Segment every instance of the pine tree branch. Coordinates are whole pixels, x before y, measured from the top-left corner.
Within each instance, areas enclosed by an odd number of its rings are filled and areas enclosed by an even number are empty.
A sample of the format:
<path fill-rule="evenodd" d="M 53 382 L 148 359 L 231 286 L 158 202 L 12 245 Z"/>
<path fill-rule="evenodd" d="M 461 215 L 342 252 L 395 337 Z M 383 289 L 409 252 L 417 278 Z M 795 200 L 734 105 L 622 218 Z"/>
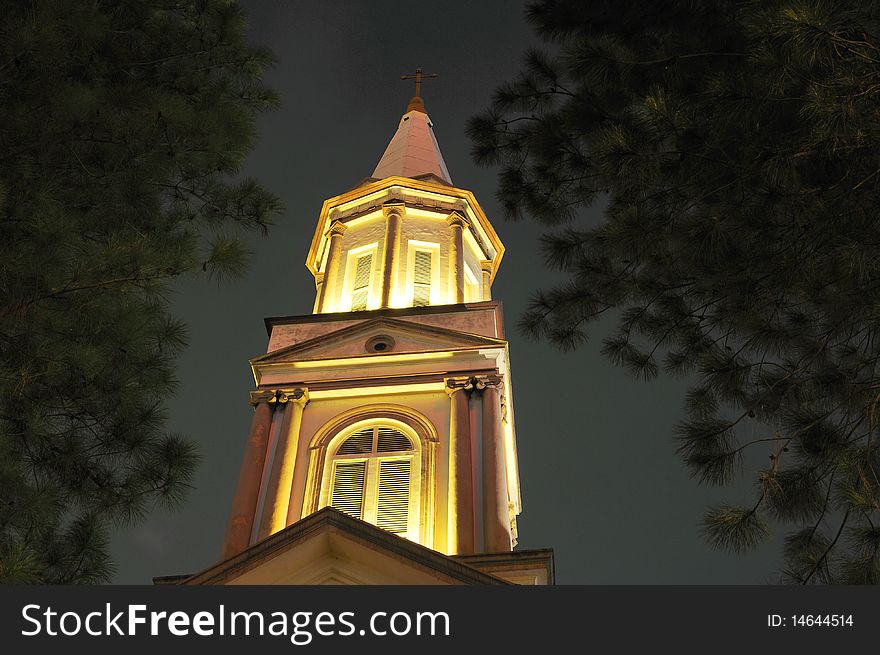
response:
<path fill-rule="evenodd" d="M 815 565 L 804 578 L 801 584 L 804 585 L 808 584 L 813 575 L 819 570 L 826 561 L 829 555 L 836 545 L 849 518 L 850 511 L 848 508 L 840 524 L 837 532 L 833 540 L 825 550 L 822 555 L 817 561 Z"/>
<path fill-rule="evenodd" d="M 683 60 L 695 58 L 714 57 L 749 57 L 748 53 L 734 52 L 716 52 L 709 51 L 675 55 L 669 55 L 649 60 L 623 60 L 610 57 L 595 57 L 595 58 L 614 63 L 637 66 L 648 65 L 653 65 L 673 62 L 679 60 Z"/>

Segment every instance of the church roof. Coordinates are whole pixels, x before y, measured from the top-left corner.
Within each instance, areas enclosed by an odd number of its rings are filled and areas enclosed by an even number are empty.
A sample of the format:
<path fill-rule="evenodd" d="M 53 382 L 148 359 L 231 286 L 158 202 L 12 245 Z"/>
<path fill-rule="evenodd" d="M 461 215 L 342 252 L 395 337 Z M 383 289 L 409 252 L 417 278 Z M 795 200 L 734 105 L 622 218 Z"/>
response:
<path fill-rule="evenodd" d="M 249 584 L 422 584 L 504 585 L 511 584 L 540 585 L 555 584 L 553 551 L 549 549 L 448 556 L 347 515 L 331 507 L 325 507 L 231 557 L 195 574 L 153 577 L 153 583 L 159 585 Z"/>
<path fill-rule="evenodd" d="M 375 179 L 381 179 L 392 176 L 415 178 L 428 175 L 434 176 L 451 185 L 452 181 L 432 129 L 433 125 L 420 102 L 416 105 L 412 101 L 401 119 L 396 132 L 371 176 Z"/>
<path fill-rule="evenodd" d="M 154 584 L 196 585 L 217 584 L 434 584 L 504 585 L 512 583 L 503 578 L 483 571 L 473 565 L 448 556 L 349 516 L 330 507 L 326 507 L 243 551 L 194 575 L 155 577 Z M 519 553 L 507 553 L 512 559 Z"/>

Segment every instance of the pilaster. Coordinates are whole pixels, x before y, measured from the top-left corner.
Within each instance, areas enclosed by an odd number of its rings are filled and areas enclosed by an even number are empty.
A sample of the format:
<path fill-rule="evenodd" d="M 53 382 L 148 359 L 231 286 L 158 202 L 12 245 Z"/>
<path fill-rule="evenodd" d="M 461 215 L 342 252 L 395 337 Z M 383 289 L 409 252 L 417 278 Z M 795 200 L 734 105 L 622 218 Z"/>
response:
<path fill-rule="evenodd" d="M 386 223 L 382 283 L 380 299 L 380 307 L 384 309 L 390 307 L 391 293 L 397 279 L 398 255 L 401 226 L 401 221 L 405 214 L 405 204 L 400 201 L 389 201 L 383 204 L 382 210 Z"/>
<path fill-rule="evenodd" d="M 490 260 L 480 260 L 480 266 L 482 278 L 482 300 L 485 301 L 491 300 L 491 277 L 493 269 L 493 262 Z"/>
<path fill-rule="evenodd" d="M 223 549 L 223 559 L 233 556 L 248 548 L 255 518 L 273 413 L 278 399 L 276 391 L 260 390 L 250 393 L 250 402 L 255 408 L 249 437 L 247 442 L 234 497 L 232 510 Z"/>
<path fill-rule="evenodd" d="M 325 236 L 329 238 L 329 246 L 325 270 L 325 274 L 320 288 L 318 306 L 318 312 L 324 312 L 327 300 L 328 288 L 332 287 L 334 291 L 338 291 L 339 285 L 339 272 L 342 242 L 342 238 L 346 230 L 346 226 L 338 220 L 334 220 L 331 224 Z"/>
<path fill-rule="evenodd" d="M 450 275 L 450 282 L 453 286 L 454 294 L 452 294 L 455 303 L 464 303 L 464 262 L 463 239 L 463 231 L 467 224 L 466 220 L 458 211 L 454 211 L 445 219 L 450 227 L 450 253 L 449 257 Z"/>
<path fill-rule="evenodd" d="M 472 390 L 468 378 L 451 378 L 446 380 L 446 392 L 451 402 L 450 413 L 448 503 L 447 507 L 448 521 L 448 553 L 453 554 L 471 554 L 475 552 L 476 535 L 474 497 L 472 450 L 472 438 L 470 427 L 469 397 Z"/>
<path fill-rule="evenodd" d="M 259 535 L 260 540 L 285 528 L 288 524 L 288 513 L 296 456 L 299 445 L 300 430 L 304 408 L 309 402 L 308 390 L 304 388 L 297 388 L 278 392 L 278 402 L 284 405 L 284 413 L 267 486 Z"/>

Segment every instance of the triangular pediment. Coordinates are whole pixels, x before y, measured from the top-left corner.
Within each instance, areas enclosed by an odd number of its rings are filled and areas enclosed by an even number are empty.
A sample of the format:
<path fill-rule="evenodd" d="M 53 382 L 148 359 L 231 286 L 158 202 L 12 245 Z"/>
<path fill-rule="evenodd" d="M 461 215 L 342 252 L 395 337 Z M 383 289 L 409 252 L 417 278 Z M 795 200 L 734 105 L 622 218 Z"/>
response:
<path fill-rule="evenodd" d="M 252 364 L 282 363 L 291 361 L 312 360 L 426 352 L 438 352 L 480 348 L 503 347 L 507 342 L 503 340 L 415 322 L 384 317 L 363 320 L 363 322 L 327 332 L 319 336 L 266 354 L 252 360 Z"/>
<path fill-rule="evenodd" d="M 504 580 L 475 569 L 464 563 L 344 514 L 332 508 L 325 508 L 252 546 L 242 553 L 217 564 L 196 575 L 174 580 L 155 580 L 159 583 L 194 585 L 205 584 L 369 584 L 507 584 Z"/>

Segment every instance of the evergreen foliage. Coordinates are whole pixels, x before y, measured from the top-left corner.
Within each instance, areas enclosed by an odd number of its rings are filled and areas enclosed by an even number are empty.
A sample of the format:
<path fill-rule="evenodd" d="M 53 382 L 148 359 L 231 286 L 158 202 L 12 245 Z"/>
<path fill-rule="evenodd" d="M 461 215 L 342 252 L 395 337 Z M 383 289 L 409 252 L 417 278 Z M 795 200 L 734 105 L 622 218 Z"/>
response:
<path fill-rule="evenodd" d="M 244 17 L 235 3 L 221 0 L 39 0 L 24 2 L 6 0 L 0 10 L 0 296 L 0 583 L 90 583 L 107 581 L 114 570 L 107 553 L 108 530 L 116 523 L 140 519 L 157 504 L 174 506 L 186 491 L 197 457 L 192 442 L 166 431 L 163 403 L 175 388 L 174 361 L 186 341 L 186 328 L 169 314 L 167 295 L 171 280 L 191 272 L 218 277 L 240 274 L 248 258 L 242 239 L 249 230 L 265 232 L 280 203 L 253 181 L 235 177 L 254 140 L 256 115 L 277 105 L 277 96 L 260 81 L 271 54 L 244 42 Z"/>
<path fill-rule="evenodd" d="M 527 14 L 547 48 L 528 52 L 519 78 L 497 90 L 491 108 L 469 123 L 477 162 L 501 166 L 499 197 L 511 218 L 530 216 L 553 228 L 543 241 L 547 265 L 568 275 L 565 285 L 536 294 L 521 324 L 528 334 L 568 349 L 582 344 L 592 323 L 607 310 L 619 316 L 616 332 L 604 340 L 605 355 L 648 380 L 664 371 L 694 380 L 678 432 L 681 455 L 699 481 L 723 486 L 742 476 L 741 457 L 762 451 L 766 467 L 756 475 L 756 494 L 741 507 L 726 505 L 709 510 L 704 525 L 709 543 L 737 552 L 755 546 L 777 522 L 790 531 L 783 555 L 783 579 L 790 582 L 873 583 L 880 581 L 880 412 L 880 212 L 880 3 L 857 0 L 542 0 L 531 3 Z M 582 209 L 597 203 L 605 208 L 600 224 L 585 224 Z"/>

